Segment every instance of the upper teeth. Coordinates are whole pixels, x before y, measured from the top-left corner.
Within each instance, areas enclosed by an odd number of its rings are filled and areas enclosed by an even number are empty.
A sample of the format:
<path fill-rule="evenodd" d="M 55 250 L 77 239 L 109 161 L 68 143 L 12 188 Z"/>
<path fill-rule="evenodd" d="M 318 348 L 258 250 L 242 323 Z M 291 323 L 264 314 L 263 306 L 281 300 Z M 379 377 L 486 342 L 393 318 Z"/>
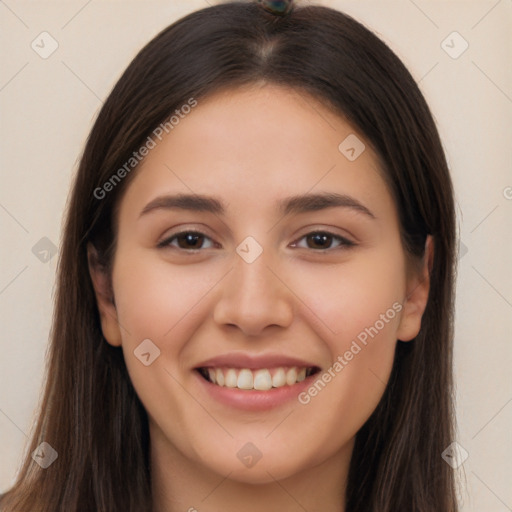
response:
<path fill-rule="evenodd" d="M 277 388 L 303 381 L 312 369 L 292 367 L 290 368 L 278 367 L 280 368 L 254 370 L 246 369 L 222 368 L 208 368 L 207 371 L 209 379 L 212 383 L 222 386 L 247 390 L 270 390 L 272 387 Z"/>

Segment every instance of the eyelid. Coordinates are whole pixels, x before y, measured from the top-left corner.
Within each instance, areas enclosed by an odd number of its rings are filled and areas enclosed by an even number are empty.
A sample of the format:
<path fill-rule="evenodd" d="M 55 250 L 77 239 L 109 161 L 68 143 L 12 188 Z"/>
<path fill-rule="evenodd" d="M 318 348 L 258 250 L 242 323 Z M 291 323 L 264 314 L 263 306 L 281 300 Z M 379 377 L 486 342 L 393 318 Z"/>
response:
<path fill-rule="evenodd" d="M 163 237 L 157 244 L 157 248 L 162 248 L 171 247 L 170 243 L 180 235 L 187 234 L 191 234 L 203 236 L 205 238 L 211 240 L 214 245 L 219 245 L 209 235 L 204 232 L 197 229 L 191 228 L 184 228 Z M 188 249 L 188 250 L 175 247 L 177 250 L 187 252 L 199 252 L 204 249 Z"/>
<path fill-rule="evenodd" d="M 295 246 L 302 240 L 309 236 L 317 234 L 322 234 L 327 235 L 333 239 L 337 240 L 341 243 L 337 246 L 326 249 L 313 249 L 306 247 L 299 247 L 299 248 L 309 250 L 314 253 L 329 253 L 334 251 L 338 249 L 348 248 L 356 246 L 357 243 L 342 235 L 339 235 L 331 231 L 324 229 L 313 229 L 298 237 L 295 242 L 292 243 L 292 247 Z"/>
<path fill-rule="evenodd" d="M 299 242 L 309 236 L 316 234 L 325 234 L 340 242 L 339 246 L 326 249 L 316 249 L 304 248 L 316 253 L 327 253 L 332 252 L 337 249 L 349 248 L 357 245 L 357 243 L 349 238 L 324 228 L 310 226 L 306 232 L 301 235 L 292 242 L 291 246 L 296 247 Z M 198 253 L 205 249 L 201 248 L 197 249 L 184 249 L 177 247 L 171 246 L 171 241 L 174 241 L 179 235 L 190 234 L 199 235 L 207 239 L 211 240 L 213 244 L 218 246 L 221 245 L 214 241 L 214 239 L 204 232 L 197 229 L 185 227 L 165 237 L 157 243 L 157 248 L 164 248 L 171 247 L 179 251 L 187 253 Z"/>
<path fill-rule="evenodd" d="M 303 228 L 304 231 L 303 234 L 299 235 L 299 238 L 316 233 L 321 233 L 328 234 L 334 237 L 341 239 L 354 245 L 359 244 L 359 239 L 348 230 L 332 226 L 314 224 L 316 225 L 310 225 Z M 340 233 L 340 231 L 344 232 L 345 234 Z"/>

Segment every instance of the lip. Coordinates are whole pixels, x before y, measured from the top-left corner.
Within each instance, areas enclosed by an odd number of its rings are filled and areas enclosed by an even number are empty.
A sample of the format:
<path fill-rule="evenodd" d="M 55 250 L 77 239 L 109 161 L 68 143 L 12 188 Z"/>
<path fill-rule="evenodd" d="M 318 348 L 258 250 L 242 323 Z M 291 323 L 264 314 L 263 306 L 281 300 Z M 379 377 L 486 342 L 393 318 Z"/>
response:
<path fill-rule="evenodd" d="M 311 381 L 318 378 L 317 372 L 305 378 L 306 379 L 291 386 L 287 385 L 265 391 L 253 390 L 243 390 L 236 388 L 221 387 L 208 381 L 196 370 L 194 370 L 198 383 L 202 392 L 206 394 L 207 399 L 211 399 L 225 406 L 246 411 L 252 411 L 257 412 L 266 411 L 277 408 L 298 399 L 298 395 L 311 385 Z"/>
<path fill-rule="evenodd" d="M 308 387 L 314 379 L 318 378 L 317 374 L 320 370 L 320 366 L 308 360 L 275 353 L 259 354 L 252 354 L 244 352 L 231 352 L 206 359 L 193 368 L 193 372 L 196 376 L 202 393 L 206 394 L 207 398 L 230 408 L 234 408 L 246 411 L 265 411 L 277 408 L 289 402 L 297 399 L 298 395 Z M 244 390 L 219 386 L 208 381 L 199 373 L 198 368 L 217 368 L 224 367 L 255 370 L 264 368 L 268 369 L 282 367 L 315 368 L 316 372 L 301 381 L 289 386 L 289 385 L 264 391 L 256 390 Z"/>
<path fill-rule="evenodd" d="M 210 358 L 198 364 L 195 369 L 201 368 L 226 367 L 241 369 L 247 369 L 254 370 L 263 368 L 292 367 L 310 367 L 319 368 L 318 365 L 309 361 L 280 354 L 260 354 L 256 355 L 238 352 L 232 352 Z"/>

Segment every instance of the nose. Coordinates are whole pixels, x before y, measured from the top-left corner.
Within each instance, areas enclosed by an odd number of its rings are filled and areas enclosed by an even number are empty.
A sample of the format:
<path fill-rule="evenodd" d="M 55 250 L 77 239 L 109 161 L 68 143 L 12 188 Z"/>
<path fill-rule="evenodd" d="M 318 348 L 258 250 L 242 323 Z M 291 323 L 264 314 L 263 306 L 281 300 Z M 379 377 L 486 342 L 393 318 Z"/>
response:
<path fill-rule="evenodd" d="M 234 266 L 223 281 L 221 295 L 214 308 L 214 320 L 220 327 L 233 326 L 238 328 L 247 336 L 260 336 L 266 328 L 273 326 L 288 327 L 293 319 L 293 293 L 287 285 L 284 276 L 280 275 L 277 264 L 270 265 L 265 249 L 262 254 L 252 263 L 247 262 L 235 253 L 234 260 Z"/>

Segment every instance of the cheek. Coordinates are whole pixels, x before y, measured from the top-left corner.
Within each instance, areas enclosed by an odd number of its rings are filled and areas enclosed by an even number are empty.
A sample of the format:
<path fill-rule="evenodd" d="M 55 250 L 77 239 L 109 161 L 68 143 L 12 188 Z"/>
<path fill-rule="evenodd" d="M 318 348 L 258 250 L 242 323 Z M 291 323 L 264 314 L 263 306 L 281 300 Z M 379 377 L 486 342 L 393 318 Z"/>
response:
<path fill-rule="evenodd" d="M 121 253 L 115 267 L 113 278 L 118 319 L 121 326 L 123 352 L 127 368 L 135 388 L 148 411 L 162 408 L 162 403 L 168 403 L 168 411 L 175 409 L 184 392 L 173 376 L 179 378 L 189 361 L 183 356 L 187 349 L 187 344 L 204 319 L 204 303 L 209 293 L 223 276 L 214 272 L 203 272 L 193 265 L 187 266 L 174 266 L 164 261 L 149 257 L 147 253 L 138 254 L 135 249 L 128 257 Z M 156 348 L 149 344 L 150 360 L 153 361 L 153 353 L 159 355 L 149 366 L 145 366 L 139 355 L 148 351 L 141 352 L 139 348 L 149 339 Z M 162 390 L 167 390 L 168 396 Z"/>
<path fill-rule="evenodd" d="M 344 349 L 344 342 L 355 338 L 378 321 L 377 329 L 388 331 L 397 329 L 400 317 L 397 305 L 403 300 L 406 283 L 402 254 L 394 249 L 373 254 L 366 254 L 354 257 L 345 263 L 334 266 L 322 265 L 314 266 L 300 266 L 291 270 L 288 279 L 297 295 L 310 311 L 310 315 L 318 320 L 323 327 L 322 337 L 334 337 L 332 344 L 338 351 Z M 381 315 L 385 315 L 385 326 L 382 325 Z"/>
<path fill-rule="evenodd" d="M 366 321 L 363 314 L 356 320 L 348 315 L 343 317 L 347 329 L 340 328 L 341 333 L 324 339 L 331 353 L 332 364 L 321 372 L 306 390 L 299 395 L 299 402 L 304 410 L 300 413 L 305 418 L 314 417 L 318 419 L 309 435 L 325 440 L 315 453 L 313 463 L 319 463 L 342 446 L 350 442 L 375 410 L 384 393 L 393 365 L 396 343 L 397 315 L 395 309 L 391 308 L 388 314 L 380 317 L 380 309 L 375 304 L 372 312 L 379 312 L 379 316 L 368 311 Z M 353 336 L 347 334 L 348 331 L 359 333 Z M 302 442 L 299 434 L 296 443 Z"/>
<path fill-rule="evenodd" d="M 319 376 L 300 398 L 302 404 L 311 414 L 324 416 L 325 421 L 321 422 L 322 435 L 337 442 L 342 438 L 346 441 L 356 433 L 375 409 L 383 394 L 392 369 L 402 307 L 401 303 L 405 289 L 405 274 L 402 256 L 398 251 L 389 251 L 368 257 L 355 258 L 345 266 L 340 265 L 336 272 L 326 267 L 313 273 L 304 272 L 297 282 L 297 295 L 303 298 L 310 310 L 309 316 L 320 318 L 318 334 L 329 352 L 332 360 L 331 366 Z M 329 449 L 328 442 L 324 449 Z"/>
<path fill-rule="evenodd" d="M 213 272 L 206 275 L 193 266 L 175 266 L 134 250 L 128 255 L 120 252 L 116 263 L 113 277 L 117 311 L 122 330 L 124 358 L 131 381 L 153 424 L 164 430 L 168 438 L 173 439 L 190 458 L 198 457 L 193 447 L 201 444 L 201 432 L 183 425 L 177 411 L 186 412 L 187 417 L 201 418 L 198 422 L 218 435 L 222 435 L 218 425 L 187 392 L 183 371 L 187 363 L 183 356 L 187 344 L 200 324 L 199 316 L 204 308 L 202 301 L 223 275 L 216 277 Z M 150 364 L 146 366 L 134 353 L 145 339 L 150 339 L 159 350 L 158 356 L 153 360 L 153 349 L 151 345 L 144 351 L 150 353 Z"/>
<path fill-rule="evenodd" d="M 120 257 L 114 271 L 114 286 L 118 318 L 123 327 L 123 342 L 136 343 L 148 337 L 161 345 L 171 337 L 173 332 L 195 324 L 194 317 L 201 309 L 201 301 L 219 281 L 223 275 L 201 270 L 199 266 L 189 265 L 172 265 L 165 261 L 142 254 L 138 258 L 135 254 L 128 258 Z M 173 343 L 174 350 L 179 349 L 179 345 Z"/>

